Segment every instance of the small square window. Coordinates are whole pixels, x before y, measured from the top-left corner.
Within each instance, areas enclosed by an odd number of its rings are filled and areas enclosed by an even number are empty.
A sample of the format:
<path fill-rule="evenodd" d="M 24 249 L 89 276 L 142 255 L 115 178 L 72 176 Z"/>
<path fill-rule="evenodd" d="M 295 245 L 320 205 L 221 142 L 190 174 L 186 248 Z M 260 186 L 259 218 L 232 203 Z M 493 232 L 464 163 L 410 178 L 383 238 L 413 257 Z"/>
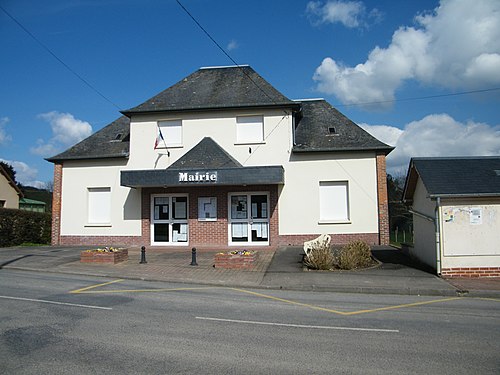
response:
<path fill-rule="evenodd" d="M 264 131 L 263 116 L 241 116 L 236 118 L 236 143 L 262 143 L 264 140 Z"/>
<path fill-rule="evenodd" d="M 178 147 L 182 146 L 182 120 L 171 120 L 167 121 L 158 121 L 157 137 L 155 143 L 155 148 Z"/>
<path fill-rule="evenodd" d="M 198 197 L 198 221 L 217 221 L 217 197 Z"/>

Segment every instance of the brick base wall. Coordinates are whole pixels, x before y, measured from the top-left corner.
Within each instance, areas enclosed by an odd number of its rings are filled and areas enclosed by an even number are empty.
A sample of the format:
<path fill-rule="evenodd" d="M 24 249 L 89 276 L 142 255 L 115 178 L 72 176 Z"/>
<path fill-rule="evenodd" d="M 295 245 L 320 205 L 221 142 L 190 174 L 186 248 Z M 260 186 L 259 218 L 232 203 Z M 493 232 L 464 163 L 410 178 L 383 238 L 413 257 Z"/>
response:
<path fill-rule="evenodd" d="M 378 233 L 357 233 L 353 234 L 330 234 L 331 238 L 331 245 L 343 245 L 355 240 L 360 240 L 364 241 L 370 245 L 379 245 L 379 237 Z M 321 234 L 311 234 L 307 235 L 283 235 L 279 236 L 278 241 L 279 241 L 278 246 L 302 246 L 304 242 L 317 238 Z"/>
<path fill-rule="evenodd" d="M 99 246 L 103 247 L 108 246 L 119 247 L 136 246 L 149 245 L 149 240 L 146 244 L 142 241 L 142 237 L 136 236 L 60 236 L 59 243 L 60 245 L 75 246 L 89 246 L 89 250 L 92 247 Z"/>
<path fill-rule="evenodd" d="M 472 278 L 495 277 L 500 277 L 500 267 L 461 267 L 459 268 L 443 268 L 441 271 L 441 276 L 444 278 L 450 278 L 461 277 Z"/>

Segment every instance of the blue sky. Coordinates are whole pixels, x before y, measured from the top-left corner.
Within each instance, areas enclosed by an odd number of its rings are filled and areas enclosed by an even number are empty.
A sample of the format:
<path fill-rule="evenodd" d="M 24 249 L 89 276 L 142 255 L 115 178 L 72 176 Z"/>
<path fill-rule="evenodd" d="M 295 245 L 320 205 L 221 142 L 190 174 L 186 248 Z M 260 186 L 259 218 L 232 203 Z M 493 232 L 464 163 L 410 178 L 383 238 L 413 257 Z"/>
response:
<path fill-rule="evenodd" d="M 347 116 L 383 141 L 397 147 L 388 157 L 389 173 L 405 174 L 410 156 L 500 155 L 500 1 L 494 0 L 410 0 L 320 1 L 298 0 L 179 0 L 238 64 L 248 64 L 290 99 L 323 97 Z M 18 182 L 38 186 L 52 180 L 52 164 L 43 160 L 66 149 L 119 117 L 119 111 L 139 104 L 203 66 L 234 65 L 195 24 L 175 0 L 48 0 L 44 1 L 0 0 L 0 143 L 0 158 L 15 166 Z"/>

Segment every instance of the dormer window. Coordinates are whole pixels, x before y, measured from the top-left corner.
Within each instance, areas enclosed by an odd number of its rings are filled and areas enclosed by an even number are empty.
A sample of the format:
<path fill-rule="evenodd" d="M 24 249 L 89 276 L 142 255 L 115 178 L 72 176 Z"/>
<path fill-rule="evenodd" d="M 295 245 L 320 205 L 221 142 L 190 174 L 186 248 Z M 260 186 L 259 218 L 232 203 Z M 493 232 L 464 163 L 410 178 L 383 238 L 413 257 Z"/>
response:
<path fill-rule="evenodd" d="M 336 134 L 336 131 L 335 127 L 329 127 L 328 129 L 328 133 L 331 134 Z"/>

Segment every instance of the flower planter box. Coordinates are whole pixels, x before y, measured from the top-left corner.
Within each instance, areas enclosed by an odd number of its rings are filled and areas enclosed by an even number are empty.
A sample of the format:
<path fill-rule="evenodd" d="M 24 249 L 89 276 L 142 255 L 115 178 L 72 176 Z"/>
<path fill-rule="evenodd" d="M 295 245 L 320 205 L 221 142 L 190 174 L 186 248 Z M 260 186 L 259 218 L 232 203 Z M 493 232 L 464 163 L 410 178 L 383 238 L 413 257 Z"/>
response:
<path fill-rule="evenodd" d="M 252 268 L 254 264 L 258 258 L 258 252 L 230 252 L 228 253 L 219 253 L 215 255 L 215 268 L 238 269 L 247 269 Z"/>
<path fill-rule="evenodd" d="M 121 250 L 109 251 L 100 251 L 96 250 L 86 251 L 82 251 L 80 257 L 80 262 L 85 263 L 110 264 L 114 264 L 128 260 L 128 249 L 119 249 Z"/>

